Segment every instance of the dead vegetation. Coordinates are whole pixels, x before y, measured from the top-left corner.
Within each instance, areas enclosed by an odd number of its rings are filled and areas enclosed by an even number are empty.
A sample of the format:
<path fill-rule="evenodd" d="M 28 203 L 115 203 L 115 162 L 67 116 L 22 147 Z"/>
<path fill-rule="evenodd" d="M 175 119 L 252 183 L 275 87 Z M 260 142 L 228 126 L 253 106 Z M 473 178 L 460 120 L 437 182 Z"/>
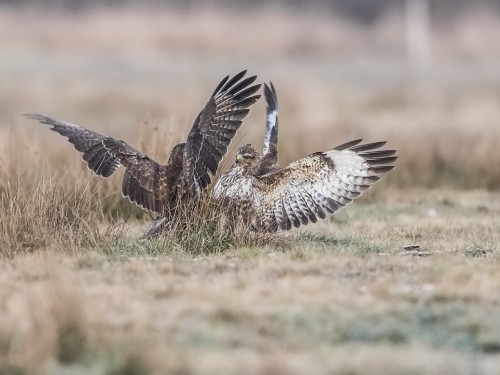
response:
<path fill-rule="evenodd" d="M 2 194 L 2 253 L 0 284 L 0 304 L 3 318 L 0 327 L 0 369 L 9 374 L 58 374 L 67 371 L 89 374 L 240 373 L 324 373 L 335 372 L 380 374 L 410 372 L 421 374 L 448 372 L 490 374 L 498 365 L 500 327 L 496 318 L 498 282 L 500 199 L 497 193 L 482 191 L 461 192 L 445 190 L 385 190 L 376 192 L 377 200 L 354 205 L 327 220 L 285 237 L 263 238 L 244 233 L 232 238 L 219 229 L 214 211 L 188 210 L 160 240 L 147 241 L 137 238 L 146 222 L 131 218 L 117 226 L 96 200 L 96 192 L 87 185 L 70 184 L 67 178 L 56 181 L 40 178 L 46 186 Z M 41 239 L 40 245 L 34 244 L 33 238 Z"/>
<path fill-rule="evenodd" d="M 342 373 L 347 374 L 494 374 L 499 365 L 500 327 L 498 320 L 500 218 L 499 81 L 494 67 L 500 52 L 491 42 L 499 32 L 497 20 L 486 14 L 470 14 L 434 29 L 434 60 L 428 71 L 415 72 L 407 65 L 402 24 L 396 15 L 390 15 L 364 28 L 325 15 L 288 13 L 274 8 L 237 15 L 221 10 L 205 9 L 180 14 L 171 9 L 151 13 L 126 10 L 61 14 L 0 8 L 0 40 L 2 47 L 0 103 L 0 374 L 246 374 Z M 356 203 L 326 221 L 283 236 L 258 236 L 249 232 L 225 233 L 219 226 L 217 212 L 206 202 L 185 211 L 161 239 L 149 241 L 138 238 L 151 221 L 119 195 L 121 174 L 105 181 L 90 174 L 70 145 L 40 125 L 21 118 L 21 113 L 40 112 L 121 138 L 164 163 L 171 147 L 185 137 L 195 116 L 220 78 L 245 68 L 276 85 L 280 100 L 280 158 L 283 163 L 361 136 L 370 141 L 387 139 L 400 156 L 395 169 Z M 264 104 L 257 103 L 233 145 L 261 144 L 264 127 Z M 276 28 L 254 28 L 257 19 Z M 235 157 L 232 149 L 225 163 L 226 168 Z"/>
<path fill-rule="evenodd" d="M 448 193 L 434 190 L 426 201 L 417 202 L 406 196 L 393 195 L 391 205 L 376 203 L 352 206 L 336 219 L 295 235 L 293 245 L 283 250 L 273 246 L 231 247 L 223 252 L 194 254 L 178 250 L 160 253 L 134 251 L 141 245 L 132 241 L 118 254 L 106 254 L 96 249 L 68 257 L 56 249 L 1 260 L 0 306 L 4 306 L 0 332 L 0 357 L 5 365 L 30 373 L 56 374 L 66 369 L 80 373 L 200 373 L 324 373 L 339 371 L 376 374 L 411 372 L 419 374 L 450 372 L 488 374 L 498 365 L 500 327 L 495 313 L 498 302 L 498 278 L 500 206 L 497 195 L 489 193 Z M 406 245 L 419 246 L 431 254 L 423 258 L 405 249 Z M 471 256 L 471 248 L 489 248 L 487 254 L 480 251 Z M 488 211 L 478 209 L 484 201 L 492 202 Z"/>
<path fill-rule="evenodd" d="M 2 247 L 1 252 L 3 256 L 11 257 L 21 253 L 56 247 L 70 253 L 78 249 L 87 248 L 99 242 L 100 232 L 97 224 L 103 221 L 99 203 L 90 198 L 94 195 L 89 184 L 72 185 L 71 182 L 62 180 L 56 181 L 46 177 L 40 177 L 37 184 L 31 185 L 20 179 L 1 187 L 0 198 L 1 211 L 0 226 L 0 232 Z"/>

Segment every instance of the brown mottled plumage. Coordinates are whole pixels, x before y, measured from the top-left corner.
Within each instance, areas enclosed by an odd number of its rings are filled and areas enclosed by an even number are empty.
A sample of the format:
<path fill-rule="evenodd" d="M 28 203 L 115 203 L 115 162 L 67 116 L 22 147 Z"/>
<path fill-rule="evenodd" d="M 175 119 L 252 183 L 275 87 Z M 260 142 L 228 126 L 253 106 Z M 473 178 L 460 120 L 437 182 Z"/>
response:
<path fill-rule="evenodd" d="M 69 142 L 73 144 L 76 150 L 83 153 L 83 159 L 94 173 L 103 177 L 109 177 L 121 164 L 125 169 L 122 186 L 122 194 L 135 204 L 158 217 L 170 217 L 179 202 L 183 203 L 198 196 L 208 185 L 236 132 L 249 112 L 249 108 L 261 95 L 255 95 L 261 85 L 251 85 L 256 80 L 256 76 L 244 78 L 246 71 L 242 71 L 230 79 L 228 75 L 220 82 L 206 105 L 197 117 L 185 143 L 180 143 L 173 148 L 166 165 L 161 165 L 123 141 L 68 123 L 58 121 L 48 117 L 36 114 L 25 115 L 28 117 L 50 126 L 52 130 L 68 138 Z"/>
<path fill-rule="evenodd" d="M 380 179 L 379 174 L 385 173 L 395 168 L 392 164 L 397 158 L 395 150 L 377 150 L 387 142 L 361 144 L 362 140 L 358 139 L 336 147 L 330 151 L 314 153 L 282 168 L 275 167 L 276 158 L 267 172 L 263 171 L 263 162 L 268 154 L 265 153 L 263 157 L 250 145 L 242 146 L 238 151 L 235 165 L 226 172 L 218 181 L 213 192 L 213 197 L 222 202 L 230 221 L 240 221 L 257 231 L 272 232 L 279 230 L 287 230 L 322 219 L 349 204 Z"/>

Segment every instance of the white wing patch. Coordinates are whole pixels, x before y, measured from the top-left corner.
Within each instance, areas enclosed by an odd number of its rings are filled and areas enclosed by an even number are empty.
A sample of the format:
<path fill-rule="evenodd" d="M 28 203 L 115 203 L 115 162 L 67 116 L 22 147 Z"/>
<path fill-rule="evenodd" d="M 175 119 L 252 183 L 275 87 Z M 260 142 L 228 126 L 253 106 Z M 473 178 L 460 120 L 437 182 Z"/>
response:
<path fill-rule="evenodd" d="M 269 151 L 271 143 L 277 144 L 278 130 L 278 106 L 277 93 L 271 81 L 269 84 L 270 85 L 264 84 L 264 93 L 266 101 L 266 127 L 264 139 L 264 143 L 263 156 L 266 156 Z"/>
<path fill-rule="evenodd" d="M 278 111 L 276 110 L 272 110 L 274 111 L 269 112 L 266 117 L 266 130 L 264 138 L 264 144 L 263 155 L 265 155 L 268 153 L 270 145 L 271 135 L 272 130 L 275 126 L 278 115 Z"/>

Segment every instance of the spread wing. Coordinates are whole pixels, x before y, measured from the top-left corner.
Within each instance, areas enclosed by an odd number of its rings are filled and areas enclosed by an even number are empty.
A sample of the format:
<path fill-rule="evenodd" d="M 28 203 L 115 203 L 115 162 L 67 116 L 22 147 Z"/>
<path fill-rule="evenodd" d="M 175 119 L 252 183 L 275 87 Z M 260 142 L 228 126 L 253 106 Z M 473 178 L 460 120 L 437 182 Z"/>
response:
<path fill-rule="evenodd" d="M 52 130 L 66 137 L 76 150 L 82 153 L 82 158 L 90 169 L 96 174 L 103 177 L 109 177 L 122 164 L 126 169 L 122 186 L 123 195 L 143 209 L 162 214 L 164 207 L 158 197 L 159 189 L 165 180 L 164 175 L 164 168 L 144 154 L 128 145 L 124 142 L 81 127 L 77 125 L 59 121 L 37 114 L 30 114 L 25 116 L 50 126 Z"/>
<path fill-rule="evenodd" d="M 253 95 L 258 91 L 260 84 L 250 86 L 256 80 L 256 76 L 244 78 L 246 71 L 242 71 L 230 79 L 228 75 L 220 82 L 205 107 L 198 116 L 188 136 L 184 152 L 184 179 L 192 197 L 197 195 L 211 182 L 211 176 L 215 175 L 219 164 L 227 149 L 232 139 L 241 125 L 243 120 L 249 112 L 249 107 L 259 99 L 261 95 Z"/>
<path fill-rule="evenodd" d="M 82 158 L 90 169 L 96 174 L 103 177 L 109 177 L 120 165 L 119 160 L 107 151 L 102 143 L 106 136 L 70 123 L 58 121 L 48 117 L 37 114 L 27 114 L 26 117 L 37 121 L 43 124 L 51 126 L 51 130 L 56 132 L 68 138 L 68 140 L 74 147 L 78 151 L 83 153 Z"/>
<path fill-rule="evenodd" d="M 267 106 L 266 107 L 266 127 L 264 139 L 263 157 L 262 158 L 257 175 L 262 175 L 278 169 L 278 151 L 277 147 L 278 139 L 278 104 L 276 90 L 271 82 L 270 85 L 264 84 L 264 92 Z"/>
<path fill-rule="evenodd" d="M 297 227 L 322 219 L 347 205 L 357 198 L 373 184 L 380 179 L 379 175 L 395 168 L 392 164 L 397 158 L 395 150 L 377 150 L 386 143 L 381 142 L 358 145 L 362 140 L 356 140 L 339 146 L 329 151 L 316 153 L 290 164 L 286 167 L 274 172 L 260 176 L 254 176 L 251 184 L 247 184 L 245 191 L 250 191 L 243 199 L 247 199 L 247 204 L 240 204 L 239 207 L 249 207 L 246 214 L 255 228 L 264 231 L 289 230 L 292 226 Z"/>
<path fill-rule="evenodd" d="M 271 81 L 269 86 L 264 83 L 264 93 L 266 101 L 266 127 L 264 139 L 264 144 L 263 155 L 265 156 L 270 152 L 270 148 L 273 144 L 276 149 L 276 158 L 277 156 L 278 128 L 278 106 L 277 93 Z"/>

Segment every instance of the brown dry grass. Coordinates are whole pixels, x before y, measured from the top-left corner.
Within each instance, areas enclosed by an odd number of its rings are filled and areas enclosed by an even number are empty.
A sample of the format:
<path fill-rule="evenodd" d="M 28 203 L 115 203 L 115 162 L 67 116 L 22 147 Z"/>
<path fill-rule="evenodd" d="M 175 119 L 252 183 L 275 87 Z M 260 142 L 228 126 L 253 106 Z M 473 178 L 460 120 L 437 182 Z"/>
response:
<path fill-rule="evenodd" d="M 106 10 L 74 15 L 0 9 L 0 78 L 0 292 L 0 374 L 195 374 L 216 373 L 469 374 L 494 374 L 499 365 L 500 325 L 498 320 L 500 219 L 499 128 L 499 78 L 494 67 L 500 53 L 491 42 L 500 30 L 489 14 L 472 14 L 435 28 L 434 63 L 428 71 L 413 72 L 406 61 L 401 21 L 394 14 L 365 29 L 325 15 L 295 13 L 272 8 L 240 14 L 210 8 L 181 14 L 168 8 L 153 13 L 131 10 Z M 25 112 L 40 112 L 121 138 L 164 162 L 172 145 L 186 137 L 190 124 L 220 78 L 245 67 L 276 84 L 280 99 L 280 149 L 282 162 L 362 136 L 368 140 L 387 139 L 399 152 L 398 168 L 353 206 L 321 224 L 272 240 L 248 236 L 227 238 L 215 229 L 210 215 L 185 218 L 185 223 L 160 240 L 150 242 L 136 239 L 148 220 L 119 196 L 120 175 L 104 181 L 93 177 L 63 138 L 19 116 Z M 244 142 L 262 143 L 264 105 L 258 102 L 235 141 L 236 146 Z M 480 36 L 485 30 L 492 40 Z"/>
<path fill-rule="evenodd" d="M 328 373 L 333 372 L 362 374 L 413 373 L 492 373 L 498 364 L 500 326 L 495 312 L 499 293 L 500 196 L 484 192 L 454 193 L 434 191 L 421 201 L 422 192 L 400 195 L 391 193 L 388 204 L 377 203 L 354 206 L 330 222 L 318 226 L 311 232 L 295 235 L 294 245 L 282 250 L 271 247 L 240 247 L 220 253 L 197 256 L 181 251 L 164 251 L 163 256 L 126 252 L 121 244 L 113 256 L 105 255 L 97 249 L 62 258 L 59 251 L 40 251 L 1 262 L 0 306 L 4 306 L 0 327 L 1 359 L 10 366 L 52 374 L 67 369 L 87 373 L 256 373 Z M 418 250 L 403 249 L 407 245 L 421 246 Z"/>

